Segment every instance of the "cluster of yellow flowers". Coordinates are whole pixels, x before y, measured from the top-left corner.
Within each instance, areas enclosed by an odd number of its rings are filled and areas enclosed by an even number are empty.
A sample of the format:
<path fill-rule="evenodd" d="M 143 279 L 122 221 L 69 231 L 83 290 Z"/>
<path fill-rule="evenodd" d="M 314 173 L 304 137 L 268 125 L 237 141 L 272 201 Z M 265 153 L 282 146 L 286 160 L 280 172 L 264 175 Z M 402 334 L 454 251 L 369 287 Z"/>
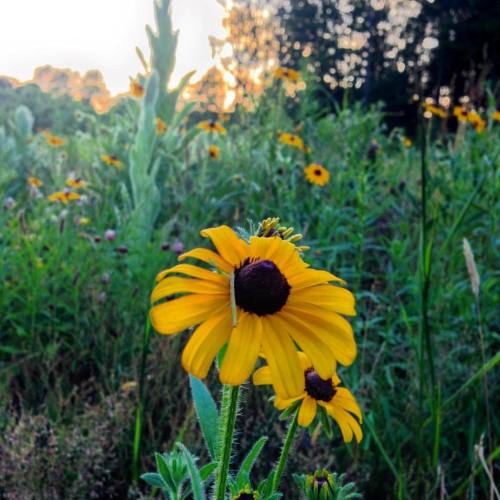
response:
<path fill-rule="evenodd" d="M 302 259 L 300 250 L 294 244 L 301 236 L 279 226 L 279 219 L 268 219 L 260 224 L 257 233 L 246 241 L 225 225 L 200 231 L 202 236 L 210 239 L 215 249 L 197 248 L 180 255 L 178 264 L 161 272 L 157 277 L 157 284 L 151 295 L 153 306 L 150 313 L 152 324 L 158 333 L 171 335 L 196 326 L 182 353 L 182 366 L 190 373 L 200 378 L 206 377 L 217 354 L 226 346 L 218 376 L 222 383 L 236 386 L 244 383 L 253 375 L 254 385 L 271 385 L 275 393 L 274 405 L 280 410 L 297 405 L 299 426 L 310 426 L 319 410 L 337 422 L 345 442 L 362 439 L 362 413 L 352 393 L 342 385 L 337 373 L 337 364 L 349 366 L 358 354 L 352 328 L 344 316 L 355 316 L 355 299 L 342 280 L 328 271 L 313 269 Z M 189 258 L 201 261 L 206 267 L 185 263 Z M 260 359 L 264 364 L 255 371 Z"/>

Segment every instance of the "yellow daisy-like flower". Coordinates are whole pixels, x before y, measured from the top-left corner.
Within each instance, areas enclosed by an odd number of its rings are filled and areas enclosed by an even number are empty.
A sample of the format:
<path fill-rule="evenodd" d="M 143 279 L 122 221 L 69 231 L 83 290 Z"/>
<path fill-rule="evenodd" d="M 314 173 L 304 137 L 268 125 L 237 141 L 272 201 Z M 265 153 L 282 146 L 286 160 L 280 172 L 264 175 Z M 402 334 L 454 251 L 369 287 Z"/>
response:
<path fill-rule="evenodd" d="M 286 81 L 294 82 L 298 82 L 300 79 L 300 74 L 299 72 L 295 70 L 290 68 L 279 67 L 275 70 L 274 75 L 276 79 L 278 79 Z"/>
<path fill-rule="evenodd" d="M 304 169 L 304 173 L 306 178 L 310 183 L 315 184 L 319 186 L 325 186 L 329 181 L 330 177 L 330 173 L 326 168 L 319 164 L 314 163 L 309 165 Z"/>
<path fill-rule="evenodd" d="M 197 124 L 197 128 L 200 129 L 210 132 L 213 132 L 222 134 L 226 134 L 226 130 L 222 124 L 214 120 L 205 120 L 207 121 L 202 121 Z"/>
<path fill-rule="evenodd" d="M 160 117 L 156 117 L 155 122 L 156 127 L 156 131 L 157 135 L 161 135 L 165 133 L 167 129 L 167 125 L 166 124 Z"/>
<path fill-rule="evenodd" d="M 472 124 L 472 125 L 476 131 L 476 132 L 480 133 L 484 131 L 486 127 L 486 121 L 483 119 L 481 117 L 476 111 L 472 111 L 467 114 L 467 121 Z"/>
<path fill-rule="evenodd" d="M 129 87 L 131 95 L 136 98 L 142 98 L 144 95 L 144 88 L 137 80 L 131 79 L 130 80 L 130 85 Z"/>
<path fill-rule="evenodd" d="M 455 106 L 453 110 L 453 114 L 457 119 L 458 120 L 462 122 L 466 122 L 467 120 L 467 111 L 461 106 Z"/>
<path fill-rule="evenodd" d="M 494 121 L 500 121 L 500 111 L 494 111 L 491 116 Z"/>
<path fill-rule="evenodd" d="M 407 137 L 406 136 L 403 140 L 403 146 L 408 149 L 412 147 L 413 143 L 411 139 Z"/>
<path fill-rule="evenodd" d="M 81 198 L 79 194 L 74 192 L 66 191 L 61 191 L 53 193 L 52 194 L 48 196 L 49 201 L 54 202 L 61 202 L 65 204 L 69 201 L 78 200 Z"/>
<path fill-rule="evenodd" d="M 46 138 L 47 142 L 51 147 L 56 148 L 63 146 L 65 142 L 64 138 L 47 133 Z"/>
<path fill-rule="evenodd" d="M 210 158 L 215 160 L 220 158 L 220 149 L 218 146 L 214 145 L 209 145 L 208 150 L 208 154 Z"/>
<path fill-rule="evenodd" d="M 304 389 L 302 394 L 297 397 L 289 399 L 284 399 L 277 393 L 274 403 L 277 409 L 284 410 L 297 401 L 301 401 L 298 417 L 298 424 L 307 428 L 314 420 L 319 406 L 325 409 L 328 415 L 336 421 L 341 431 L 345 443 L 351 442 L 354 435 L 358 444 L 362 439 L 362 431 L 359 424 L 362 423 L 362 413 L 353 395 L 347 388 L 338 386 L 342 383 L 336 373 L 329 377 L 322 377 L 316 370 L 306 354 L 299 352 L 298 354 L 301 365 L 301 374 L 304 380 Z M 264 366 L 255 371 L 252 382 L 256 385 L 272 385 L 275 389 L 276 383 L 273 374 L 269 366 Z"/>
<path fill-rule="evenodd" d="M 27 180 L 27 183 L 31 186 L 38 188 L 42 186 L 43 186 L 43 182 L 38 178 L 30 176 Z"/>
<path fill-rule="evenodd" d="M 119 160 L 117 156 L 113 155 L 108 155 L 104 154 L 106 155 L 101 155 L 101 160 L 106 164 L 110 166 L 113 166 L 119 170 L 123 168 L 123 163 Z"/>
<path fill-rule="evenodd" d="M 327 271 L 311 269 L 302 259 L 295 245 L 276 236 L 266 237 L 251 236 L 249 243 L 239 238 L 228 225 L 203 230 L 200 235 L 210 238 L 217 252 L 204 248 L 197 248 L 181 255 L 179 259 L 195 258 L 215 268 L 209 269 L 182 263 L 160 273 L 157 277 L 158 282 L 151 295 L 153 306 L 150 313 L 152 324 L 160 334 L 174 334 L 198 324 L 182 353 L 182 365 L 187 371 L 200 378 L 206 377 L 214 358 L 227 342 L 227 348 L 218 376 L 223 384 L 239 385 L 246 381 L 253 370 L 259 354 L 263 351 L 272 373 L 276 392 L 285 398 L 297 397 L 304 391 L 304 381 L 296 344 L 309 355 L 315 369 L 325 379 L 332 377 L 335 370 L 335 360 L 344 365 L 352 364 L 356 356 L 356 346 L 351 325 L 342 315 L 355 316 L 355 298 L 349 290 L 329 283 L 343 281 Z M 185 275 L 191 278 L 172 276 L 177 274 Z"/>
<path fill-rule="evenodd" d="M 289 145 L 298 149 L 306 152 L 310 151 L 308 147 L 307 149 L 303 141 L 299 136 L 289 133 L 288 133 L 283 132 L 279 134 L 279 141 L 284 144 Z"/>
<path fill-rule="evenodd" d="M 446 110 L 428 103 L 424 103 L 424 108 L 426 113 L 437 116 L 443 119 L 446 119 L 448 115 Z"/>
<path fill-rule="evenodd" d="M 76 189 L 82 189 L 86 187 L 87 186 L 87 182 L 80 178 L 69 178 L 66 183 L 67 186 L 72 187 Z"/>

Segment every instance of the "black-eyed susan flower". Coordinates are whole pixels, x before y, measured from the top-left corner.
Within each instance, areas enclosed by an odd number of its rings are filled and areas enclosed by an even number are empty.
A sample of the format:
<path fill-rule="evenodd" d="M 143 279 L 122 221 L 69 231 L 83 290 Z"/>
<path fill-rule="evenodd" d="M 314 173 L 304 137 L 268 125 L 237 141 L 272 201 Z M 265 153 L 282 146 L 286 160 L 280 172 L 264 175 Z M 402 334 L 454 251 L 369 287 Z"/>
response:
<path fill-rule="evenodd" d="M 155 126 L 157 135 L 161 135 L 165 133 L 167 129 L 167 125 L 166 124 L 160 117 L 156 117 L 155 122 Z"/>
<path fill-rule="evenodd" d="M 306 152 L 310 151 L 304 144 L 303 140 L 298 136 L 290 133 L 283 132 L 279 134 L 279 141 L 284 144 L 294 147 L 298 149 Z"/>
<path fill-rule="evenodd" d="M 218 146 L 214 145 L 209 145 L 208 150 L 208 154 L 210 158 L 215 160 L 220 158 L 220 149 Z"/>
<path fill-rule="evenodd" d="M 250 487 L 246 487 L 246 488 L 231 496 L 231 500 L 258 500 L 261 498 L 259 492 L 257 491 L 253 491 Z"/>
<path fill-rule="evenodd" d="M 120 170 L 123 168 L 123 164 L 121 160 L 119 160 L 117 156 L 104 154 L 105 155 L 101 155 L 101 159 L 106 165 L 113 166 L 117 169 Z"/>
<path fill-rule="evenodd" d="M 82 189 L 86 187 L 87 186 L 87 182 L 80 178 L 69 178 L 66 183 L 67 186 L 77 189 Z"/>
<path fill-rule="evenodd" d="M 279 67 L 275 70 L 274 75 L 276 79 L 278 79 L 286 81 L 294 82 L 298 82 L 300 79 L 300 73 L 294 69 L 282 67 Z"/>
<path fill-rule="evenodd" d="M 302 369 L 301 374 L 303 378 L 305 388 L 301 395 L 294 398 L 284 399 L 276 392 L 276 383 L 275 376 L 268 365 L 260 368 L 254 373 L 253 380 L 254 385 L 273 385 L 276 395 L 274 402 L 276 408 L 283 410 L 300 400 L 298 419 L 298 424 L 307 428 L 313 421 L 320 405 L 337 423 L 340 429 L 344 442 L 350 442 L 354 434 L 358 444 L 362 439 L 362 431 L 360 425 L 362 418 L 361 411 L 352 393 L 344 387 L 339 387 L 341 381 L 335 372 L 331 377 L 324 377 L 317 372 L 306 353 L 299 352 L 298 354 Z"/>
<path fill-rule="evenodd" d="M 66 204 L 70 201 L 78 200 L 82 197 L 77 193 L 69 191 L 60 191 L 58 192 L 52 193 L 52 194 L 48 196 L 49 201 L 54 202 L 63 202 L 61 203 Z"/>
<path fill-rule="evenodd" d="M 51 147 L 56 148 L 62 147 L 65 143 L 65 139 L 64 138 L 47 133 L 45 135 L 47 142 Z"/>
<path fill-rule="evenodd" d="M 424 108 L 424 117 L 429 118 L 433 115 L 437 116 L 442 119 L 446 119 L 448 115 L 447 111 L 446 110 L 442 108 L 429 103 L 425 103 L 423 104 Z"/>
<path fill-rule="evenodd" d="M 140 84 L 139 81 L 131 78 L 130 80 L 130 84 L 129 89 L 132 96 L 136 98 L 142 98 L 144 95 L 144 89 L 143 85 Z"/>
<path fill-rule="evenodd" d="M 491 116 L 494 121 L 500 121 L 500 111 L 497 111 L 497 110 L 493 112 Z"/>
<path fill-rule="evenodd" d="M 472 124 L 472 125 L 476 131 L 476 132 L 480 133 L 484 131 L 486 127 L 486 121 L 483 119 L 481 117 L 476 111 L 472 111 L 467 114 L 467 121 Z"/>
<path fill-rule="evenodd" d="M 209 265 L 210 269 L 183 263 L 162 271 L 157 277 L 157 284 L 151 295 L 153 306 L 150 313 L 153 327 L 161 334 L 174 334 L 198 325 L 186 345 L 182 355 L 182 365 L 187 371 L 200 378 L 206 377 L 214 358 L 226 343 L 227 347 L 218 377 L 223 384 L 240 385 L 249 377 L 261 352 L 265 354 L 272 374 L 276 392 L 286 398 L 301 395 L 304 389 L 304 380 L 296 345 L 309 355 L 315 370 L 325 379 L 332 377 L 335 371 L 335 360 L 344 365 L 352 364 L 356 355 L 356 346 L 351 325 L 342 315 L 355 315 L 355 302 L 351 291 L 329 283 L 343 281 L 327 271 L 312 269 L 302 259 L 294 244 L 277 236 L 265 237 L 251 236 L 249 242 L 239 238 L 228 225 L 203 230 L 200 235 L 210 238 L 216 249 L 199 248 L 186 252 L 178 258 L 182 262 L 189 258 L 197 259 Z"/>
<path fill-rule="evenodd" d="M 222 134 L 226 134 L 226 130 L 222 124 L 214 120 L 205 120 L 207 121 L 202 121 L 197 124 L 197 128 L 200 129 L 210 132 L 212 132 Z"/>
<path fill-rule="evenodd" d="M 467 120 L 467 111 L 464 107 L 460 106 L 455 106 L 453 109 L 453 114 L 457 119 L 458 121 L 462 122 L 466 122 Z"/>
<path fill-rule="evenodd" d="M 304 173 L 306 178 L 310 183 L 315 184 L 319 186 L 325 186 L 329 181 L 330 177 L 330 173 L 326 168 L 319 164 L 313 163 L 304 168 Z"/>
<path fill-rule="evenodd" d="M 27 183 L 31 186 L 37 188 L 43 186 L 43 182 L 38 178 L 30 176 L 29 178 L 28 176 Z"/>

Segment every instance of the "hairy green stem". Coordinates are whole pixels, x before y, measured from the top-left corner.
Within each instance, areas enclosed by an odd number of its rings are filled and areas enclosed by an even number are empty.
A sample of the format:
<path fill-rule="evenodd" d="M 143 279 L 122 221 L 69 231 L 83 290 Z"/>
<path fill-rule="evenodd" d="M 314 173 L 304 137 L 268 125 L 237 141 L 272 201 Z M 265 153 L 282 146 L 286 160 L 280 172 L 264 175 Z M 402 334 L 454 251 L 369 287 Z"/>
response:
<path fill-rule="evenodd" d="M 290 448 L 294 438 L 296 432 L 298 421 L 298 417 L 299 407 L 295 412 L 291 421 L 283 444 L 281 453 L 276 470 L 273 480 L 272 488 L 272 492 L 277 492 L 278 490 L 282 475 L 285 468 Z"/>
<path fill-rule="evenodd" d="M 223 392 L 221 410 L 221 414 L 219 430 L 219 439 L 217 455 L 218 464 L 216 480 L 215 497 L 216 500 L 225 500 L 227 478 L 229 471 L 235 424 L 238 409 L 239 391 L 239 386 L 234 386 L 224 385 Z"/>

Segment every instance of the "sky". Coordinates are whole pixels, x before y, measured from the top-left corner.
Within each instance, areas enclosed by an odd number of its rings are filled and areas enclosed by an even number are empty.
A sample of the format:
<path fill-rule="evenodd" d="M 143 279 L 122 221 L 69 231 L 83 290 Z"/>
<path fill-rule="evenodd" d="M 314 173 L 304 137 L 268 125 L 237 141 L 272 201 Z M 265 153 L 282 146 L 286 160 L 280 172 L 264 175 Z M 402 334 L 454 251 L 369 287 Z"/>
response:
<path fill-rule="evenodd" d="M 0 74 L 23 80 L 31 80 L 34 68 L 47 64 L 62 68 L 69 68 L 83 72 L 92 69 L 100 70 L 108 87 L 113 94 L 126 91 L 129 85 L 129 78 L 142 70 L 142 66 L 135 52 L 135 47 L 139 45 L 148 60 L 149 54 L 145 25 L 149 24 L 154 27 L 153 0 L 0 0 Z M 180 29 L 176 68 L 172 79 L 174 83 L 189 71 L 197 69 L 199 78 L 212 64 L 208 36 L 225 37 L 222 25 L 223 7 L 215 0 L 171 0 L 174 27 Z"/>

